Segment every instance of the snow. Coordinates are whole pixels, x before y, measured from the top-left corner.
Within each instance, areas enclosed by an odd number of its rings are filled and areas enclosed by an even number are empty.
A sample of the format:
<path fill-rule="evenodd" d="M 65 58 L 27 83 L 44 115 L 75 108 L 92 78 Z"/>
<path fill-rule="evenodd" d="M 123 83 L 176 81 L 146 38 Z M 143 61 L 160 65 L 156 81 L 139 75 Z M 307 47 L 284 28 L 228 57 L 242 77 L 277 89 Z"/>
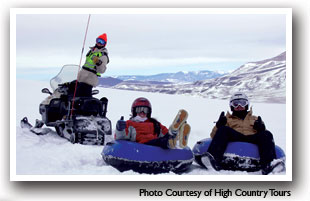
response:
<path fill-rule="evenodd" d="M 16 85 L 16 175 L 135 175 L 139 174 L 132 171 L 121 173 L 112 167 L 106 165 L 102 159 L 101 154 L 103 146 L 92 146 L 76 144 L 72 144 L 67 140 L 59 137 L 55 131 L 43 136 L 38 136 L 26 130 L 20 129 L 20 121 L 24 116 L 28 117 L 30 123 L 34 123 L 36 119 L 41 119 L 38 108 L 41 101 L 47 97 L 47 94 L 42 94 L 41 89 L 49 86 L 49 82 L 22 80 L 18 79 Z M 142 92 L 121 90 L 105 88 L 97 88 L 101 92 L 95 97 L 100 98 L 104 96 L 109 99 L 107 117 L 112 121 L 113 134 L 116 122 L 123 115 L 125 119 L 129 119 L 131 104 L 138 97 L 146 97 L 151 101 L 153 109 L 152 116 L 168 127 L 180 108 L 186 109 L 189 113 L 188 122 L 191 126 L 191 133 L 189 139 L 189 147 L 192 149 L 196 142 L 204 138 L 208 138 L 211 131 L 221 112 L 229 110 L 228 104 L 227 100 L 208 99 L 190 96 Z M 275 139 L 275 143 L 279 146 L 286 152 L 286 104 L 256 103 L 250 100 L 253 107 L 253 114 L 261 116 L 266 125 L 267 129 L 273 133 Z M 244 172 L 223 171 L 217 172 L 201 168 L 198 164 L 192 163 L 193 170 L 184 174 L 191 175 L 256 175 L 261 173 L 259 172 L 250 173 Z M 166 173 L 163 175 L 176 175 L 173 173 Z"/>

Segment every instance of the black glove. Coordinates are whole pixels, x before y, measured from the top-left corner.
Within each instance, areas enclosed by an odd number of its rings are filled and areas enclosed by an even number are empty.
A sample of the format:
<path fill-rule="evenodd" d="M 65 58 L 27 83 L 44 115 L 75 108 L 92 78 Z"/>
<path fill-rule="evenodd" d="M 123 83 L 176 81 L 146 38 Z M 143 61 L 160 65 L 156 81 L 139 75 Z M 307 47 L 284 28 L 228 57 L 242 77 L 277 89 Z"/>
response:
<path fill-rule="evenodd" d="M 118 131 L 123 131 L 126 127 L 126 121 L 124 121 L 124 117 L 122 116 L 120 120 L 117 121 L 116 128 Z"/>
<path fill-rule="evenodd" d="M 258 132 L 265 131 L 266 129 L 265 125 L 260 116 L 258 116 L 258 118 L 254 123 L 253 129 L 254 129 Z"/>
<path fill-rule="evenodd" d="M 100 61 L 99 59 L 96 63 L 97 66 L 100 66 L 102 63 L 101 59 Z"/>
<path fill-rule="evenodd" d="M 225 114 L 224 111 L 220 114 L 220 116 L 216 124 L 216 127 L 219 128 L 226 125 L 227 121 L 227 119 L 225 115 L 223 114 Z"/>

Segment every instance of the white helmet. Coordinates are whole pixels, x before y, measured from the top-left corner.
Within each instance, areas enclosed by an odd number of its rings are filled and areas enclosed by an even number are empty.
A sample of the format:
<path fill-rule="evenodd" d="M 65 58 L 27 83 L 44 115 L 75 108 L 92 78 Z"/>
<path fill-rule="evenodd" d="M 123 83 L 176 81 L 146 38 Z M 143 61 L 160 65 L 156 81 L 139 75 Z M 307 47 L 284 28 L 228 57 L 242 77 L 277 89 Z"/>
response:
<path fill-rule="evenodd" d="M 239 103 L 242 107 L 246 107 L 246 111 L 247 110 L 250 103 L 249 102 L 248 97 L 244 94 L 246 93 L 241 92 L 237 92 L 233 94 L 230 99 L 230 106 L 233 111 L 233 107 L 237 107 Z M 242 101 L 237 101 L 235 100 L 244 100 Z"/>
<path fill-rule="evenodd" d="M 244 99 L 248 101 L 249 101 L 247 95 L 246 97 L 245 93 L 241 92 L 237 92 L 233 94 L 230 99 L 230 103 L 232 100 L 240 99 Z"/>

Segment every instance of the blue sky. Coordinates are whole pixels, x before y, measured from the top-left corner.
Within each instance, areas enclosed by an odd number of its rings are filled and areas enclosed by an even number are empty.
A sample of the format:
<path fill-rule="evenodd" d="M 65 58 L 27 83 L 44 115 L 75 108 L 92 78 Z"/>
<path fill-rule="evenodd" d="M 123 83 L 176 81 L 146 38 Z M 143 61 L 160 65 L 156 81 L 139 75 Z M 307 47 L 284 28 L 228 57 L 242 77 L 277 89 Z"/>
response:
<path fill-rule="evenodd" d="M 252 14 L 248 12 L 237 14 L 212 14 L 207 12 L 195 14 L 153 14 L 137 13 L 123 14 L 119 12 L 115 14 L 101 14 L 97 12 L 91 14 L 90 22 L 85 47 L 82 64 L 89 47 L 94 45 L 96 37 L 105 32 L 108 34 L 108 41 L 107 48 L 109 52 L 110 62 L 104 75 L 145 74 L 154 74 L 168 72 L 205 70 L 224 71 L 232 71 L 247 62 L 260 60 L 276 56 L 286 50 L 286 16 L 282 14 Z M 32 75 L 31 71 L 35 70 L 39 78 L 53 77 L 60 67 L 66 64 L 79 64 L 80 56 L 87 22 L 88 14 L 51 14 L 37 14 L 29 12 L 25 14 L 16 14 L 16 61 L 17 77 L 25 78 Z"/>

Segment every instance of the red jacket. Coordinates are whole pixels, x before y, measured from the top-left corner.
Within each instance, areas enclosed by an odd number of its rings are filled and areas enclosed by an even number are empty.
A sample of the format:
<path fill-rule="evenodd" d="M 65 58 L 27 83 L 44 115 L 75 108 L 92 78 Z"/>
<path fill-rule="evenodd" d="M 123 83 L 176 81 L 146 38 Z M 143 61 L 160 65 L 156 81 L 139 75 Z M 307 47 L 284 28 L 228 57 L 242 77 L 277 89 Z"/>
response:
<path fill-rule="evenodd" d="M 160 132 L 159 135 L 154 132 L 154 123 L 152 122 L 149 119 L 143 122 L 138 122 L 130 120 L 126 120 L 126 128 L 124 131 L 120 131 L 116 130 L 115 137 L 115 139 L 127 139 L 140 143 L 145 143 L 149 141 L 163 136 L 168 133 L 168 129 L 166 127 L 159 123 L 160 128 Z"/>

